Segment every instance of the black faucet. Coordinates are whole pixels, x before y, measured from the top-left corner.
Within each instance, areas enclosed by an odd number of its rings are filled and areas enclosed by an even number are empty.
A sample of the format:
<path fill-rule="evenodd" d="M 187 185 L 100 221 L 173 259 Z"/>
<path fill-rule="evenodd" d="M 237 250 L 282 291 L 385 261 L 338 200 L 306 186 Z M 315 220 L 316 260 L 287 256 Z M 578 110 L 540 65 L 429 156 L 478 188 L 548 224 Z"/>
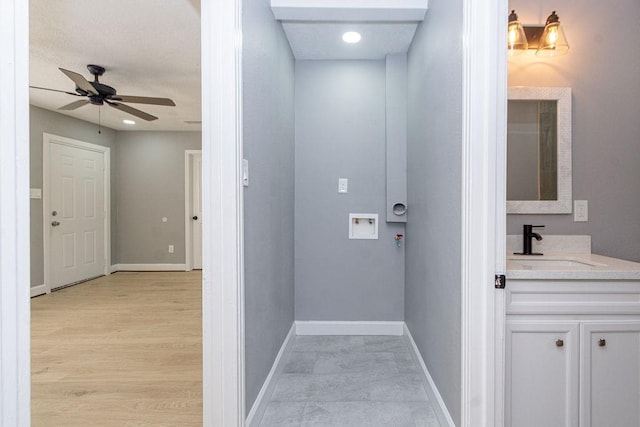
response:
<path fill-rule="evenodd" d="M 533 232 L 533 228 L 544 228 L 544 225 L 536 225 L 524 224 L 523 227 L 523 251 L 520 253 L 513 253 L 516 255 L 544 255 L 541 253 L 532 253 L 532 239 L 534 238 L 538 241 L 542 241 L 542 237 L 539 233 Z"/>

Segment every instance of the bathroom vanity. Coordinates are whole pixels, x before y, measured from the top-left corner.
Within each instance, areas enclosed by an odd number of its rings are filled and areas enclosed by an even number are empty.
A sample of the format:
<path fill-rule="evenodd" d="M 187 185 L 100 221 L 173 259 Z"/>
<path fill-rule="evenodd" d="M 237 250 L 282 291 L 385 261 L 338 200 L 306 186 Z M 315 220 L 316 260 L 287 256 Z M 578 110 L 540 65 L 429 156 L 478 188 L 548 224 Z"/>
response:
<path fill-rule="evenodd" d="M 507 255 L 507 284 L 505 291 L 506 330 L 505 335 L 505 425 L 515 427 L 538 426 L 640 426 L 640 264 L 592 254 L 589 245 L 578 245 L 573 252 L 546 252 L 541 256 L 512 255 L 513 249 Z M 560 236 L 544 236 L 554 239 L 565 251 L 568 241 Z M 511 248 L 520 247 L 512 241 Z"/>

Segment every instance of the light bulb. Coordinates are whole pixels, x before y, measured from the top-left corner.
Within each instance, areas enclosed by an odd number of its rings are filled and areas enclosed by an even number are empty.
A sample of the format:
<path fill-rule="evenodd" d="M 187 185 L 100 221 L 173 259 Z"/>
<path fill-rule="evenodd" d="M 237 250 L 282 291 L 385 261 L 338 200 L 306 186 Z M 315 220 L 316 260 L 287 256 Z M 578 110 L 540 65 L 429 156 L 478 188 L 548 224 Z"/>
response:
<path fill-rule="evenodd" d="M 343 41 L 350 44 L 358 43 L 361 39 L 361 37 L 360 33 L 353 31 L 348 31 L 350 32 L 345 32 L 342 37 Z"/>

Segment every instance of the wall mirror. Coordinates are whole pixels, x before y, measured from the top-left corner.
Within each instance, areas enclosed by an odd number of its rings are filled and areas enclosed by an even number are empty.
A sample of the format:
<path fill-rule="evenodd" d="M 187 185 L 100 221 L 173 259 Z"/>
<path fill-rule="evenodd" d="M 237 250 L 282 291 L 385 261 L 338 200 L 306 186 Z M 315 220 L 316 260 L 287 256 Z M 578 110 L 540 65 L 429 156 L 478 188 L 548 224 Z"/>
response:
<path fill-rule="evenodd" d="M 557 214 L 572 213 L 571 123 L 571 89 L 564 87 L 509 87 L 508 92 L 507 148 L 507 214 Z"/>

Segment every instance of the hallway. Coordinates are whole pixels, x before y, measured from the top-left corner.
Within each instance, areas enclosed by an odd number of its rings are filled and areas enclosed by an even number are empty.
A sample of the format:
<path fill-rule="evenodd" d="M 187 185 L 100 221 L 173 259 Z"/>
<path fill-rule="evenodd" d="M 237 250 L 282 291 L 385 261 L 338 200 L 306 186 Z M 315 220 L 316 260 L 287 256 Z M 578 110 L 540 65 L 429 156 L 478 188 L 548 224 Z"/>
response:
<path fill-rule="evenodd" d="M 261 427 L 302 426 L 427 426 L 434 427 L 440 425 L 428 400 L 423 383 L 423 375 L 412 353 L 408 339 L 403 336 L 296 336 L 281 374 L 278 379 L 261 423 Z"/>

